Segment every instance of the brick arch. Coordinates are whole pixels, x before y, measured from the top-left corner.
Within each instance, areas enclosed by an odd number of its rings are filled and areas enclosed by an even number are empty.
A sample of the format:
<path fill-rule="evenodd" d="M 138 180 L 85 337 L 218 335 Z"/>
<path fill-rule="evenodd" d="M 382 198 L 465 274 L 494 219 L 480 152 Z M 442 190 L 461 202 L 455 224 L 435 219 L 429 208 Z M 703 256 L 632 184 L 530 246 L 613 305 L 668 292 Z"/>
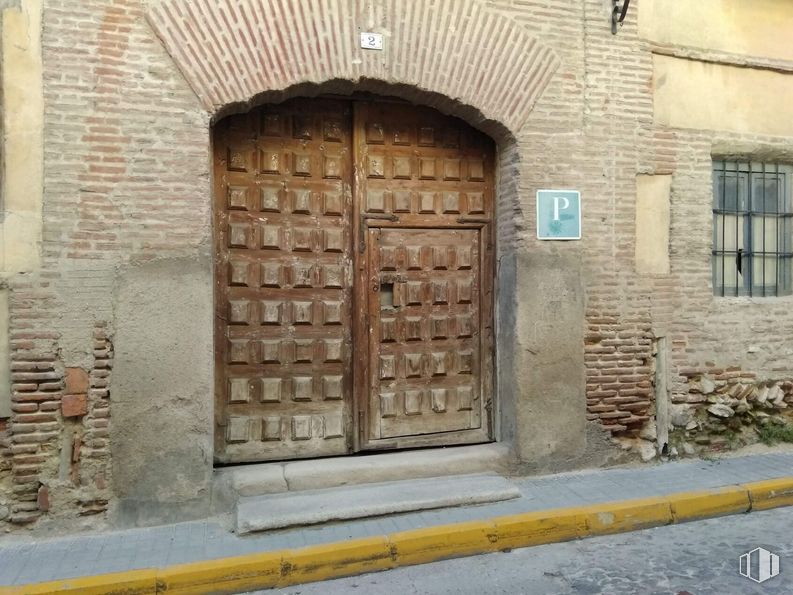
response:
<path fill-rule="evenodd" d="M 154 0 L 149 6 L 146 17 L 206 109 L 212 113 L 230 105 L 248 102 L 264 93 L 333 79 L 354 81 L 372 79 L 438 93 L 477 110 L 484 119 L 497 121 L 514 133 L 523 126 L 535 102 L 559 65 L 558 57 L 515 22 L 487 8 L 480 0 L 469 1 L 449 0 L 433 3 L 385 0 Z M 384 51 L 363 50 L 358 47 L 359 31 L 383 32 L 385 39 Z"/>

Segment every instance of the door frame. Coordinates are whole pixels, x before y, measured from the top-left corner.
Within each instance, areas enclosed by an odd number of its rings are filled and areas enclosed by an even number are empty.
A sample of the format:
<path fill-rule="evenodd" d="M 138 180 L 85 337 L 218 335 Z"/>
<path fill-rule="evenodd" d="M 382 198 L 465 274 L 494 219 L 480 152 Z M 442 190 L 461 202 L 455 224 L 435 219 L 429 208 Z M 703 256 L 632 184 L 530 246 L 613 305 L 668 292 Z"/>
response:
<path fill-rule="evenodd" d="M 351 192 L 350 228 L 352 259 L 352 316 L 351 325 L 352 389 L 347 446 L 347 454 L 369 451 L 438 446 L 452 446 L 496 441 L 498 407 L 495 388 L 495 258 L 496 247 L 495 202 L 495 146 L 488 150 L 485 161 L 486 203 L 490 205 L 489 215 L 465 217 L 461 215 L 454 224 L 412 224 L 398 221 L 394 215 L 366 215 L 363 195 L 366 153 L 361 150 L 360 143 L 365 140 L 360 131 L 360 106 L 367 104 L 392 104 L 411 106 L 409 102 L 397 98 L 355 94 L 351 96 L 321 95 L 316 98 L 348 102 L 352 154 L 346 192 Z M 370 394 L 369 333 L 371 313 L 368 308 L 368 291 L 369 251 L 366 247 L 368 230 L 373 228 L 436 229 L 475 229 L 480 231 L 480 324 L 481 382 L 479 389 L 482 411 L 482 422 L 480 428 L 392 438 L 368 439 Z M 219 424 L 217 419 L 223 409 L 220 402 L 225 376 L 217 372 L 223 364 L 222 351 L 217 346 L 224 336 L 222 322 L 224 305 L 218 299 L 218 292 L 213 290 L 213 334 L 214 390 L 213 457 L 215 465 L 238 464 L 244 461 L 232 461 L 218 456 Z M 223 177 L 218 170 L 215 158 L 217 128 L 212 127 L 213 184 L 212 202 L 213 234 L 213 284 L 219 283 L 217 257 L 221 240 L 216 211 L 226 198 L 221 189 Z M 432 108 L 419 105 L 415 108 L 431 110 L 441 117 L 451 118 Z M 273 462 L 292 458 L 261 458 L 260 462 Z M 474 128 L 460 119 L 460 127 Z"/>

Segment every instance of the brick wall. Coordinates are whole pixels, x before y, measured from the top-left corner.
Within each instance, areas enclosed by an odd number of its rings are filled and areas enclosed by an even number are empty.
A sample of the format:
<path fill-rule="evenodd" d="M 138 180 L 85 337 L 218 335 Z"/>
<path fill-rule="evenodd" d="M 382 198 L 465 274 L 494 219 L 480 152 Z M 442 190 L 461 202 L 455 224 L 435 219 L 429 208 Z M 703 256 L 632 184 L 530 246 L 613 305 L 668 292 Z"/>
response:
<path fill-rule="evenodd" d="M 9 520 L 19 524 L 36 520 L 44 513 L 61 520 L 104 512 L 112 498 L 110 448 L 114 323 L 110 297 L 117 268 L 145 260 L 196 255 L 210 246 L 209 113 L 190 87 L 197 79 L 179 71 L 146 19 L 141 0 L 47 0 L 44 13 L 45 171 L 42 271 L 10 279 L 13 415 L 6 429 L 0 424 L 0 521 L 7 504 Z M 535 55 L 557 69 L 524 122 L 514 111 L 504 117 L 515 128 L 513 136 L 491 123 L 489 129 L 500 142 L 499 232 L 502 249 L 518 243 L 531 251 L 559 249 L 534 240 L 534 192 L 539 188 L 575 188 L 583 192 L 584 241 L 563 249 L 581 252 L 587 301 L 585 350 L 588 418 L 618 436 L 636 435 L 653 416 L 654 338 L 669 338 L 673 400 L 686 401 L 693 374 L 734 368 L 758 379 L 793 376 L 790 342 L 793 323 L 789 300 L 714 300 L 710 286 L 711 156 L 714 146 L 750 146 L 780 152 L 789 151 L 789 138 L 661 129 L 653 123 L 651 47 L 637 36 L 636 15 L 642 1 L 633 0 L 626 25 L 613 37 L 609 29 L 610 3 L 602 0 L 495 0 L 482 4 L 554 51 Z M 635 176 L 639 173 L 672 173 L 671 273 L 643 278 L 634 273 Z M 390 87 L 408 98 L 433 103 L 480 123 L 484 116 L 456 103 L 465 91 L 440 99 L 427 93 Z M 308 57 L 294 77 L 320 81 L 344 65 Z M 85 392 L 70 393 L 66 383 L 69 369 L 81 369 L 89 379 Z M 85 412 L 66 416 L 62 407 L 81 407 L 81 399 L 64 397 L 84 394 Z M 422 76 L 413 70 L 393 68 L 392 76 Z M 363 67 L 347 74 L 353 79 L 367 72 Z M 512 102 L 531 106 L 534 96 Z M 390 89 L 365 81 L 368 90 Z M 498 48 L 509 61 L 509 45 Z"/>
<path fill-rule="evenodd" d="M 204 199 L 208 186 L 207 118 L 198 107 L 198 102 L 143 19 L 142 3 L 132 0 L 88 1 L 78 3 L 51 1 L 46 4 L 43 41 L 45 68 L 46 129 L 44 254 L 49 266 L 57 269 L 59 261 L 73 259 L 123 260 L 138 257 L 152 257 L 166 253 L 191 253 L 209 237 L 209 205 Z"/>
<path fill-rule="evenodd" d="M 10 520 L 20 525 L 37 519 L 44 511 L 64 522 L 69 518 L 104 512 L 110 497 L 110 378 L 113 325 L 110 304 L 114 271 L 124 263 L 196 252 L 210 238 L 208 190 L 208 117 L 144 20 L 142 4 L 135 0 L 111 1 L 47 1 L 44 12 L 45 161 L 42 272 L 11 278 L 12 417 L 9 421 L 8 453 L 11 461 Z M 69 396 L 65 397 L 65 374 L 72 365 L 86 374 L 88 385 L 82 394 L 84 410 L 68 416 Z M 4 468 L 0 464 L 0 491 L 4 485 Z"/>
<path fill-rule="evenodd" d="M 713 298 L 711 284 L 712 199 L 711 176 L 712 154 L 727 147 L 769 155 L 789 156 L 790 138 L 660 128 L 653 123 L 652 86 L 652 45 L 638 37 L 636 23 L 642 0 L 632 3 L 627 21 L 616 37 L 609 33 L 608 4 L 597 0 L 581 2 L 515 0 L 497 4 L 503 12 L 519 21 L 557 51 L 563 63 L 533 111 L 521 137 L 521 190 L 527 242 L 541 248 L 533 238 L 533 195 L 539 187 L 570 187 L 582 190 L 584 205 L 584 240 L 581 247 L 585 261 L 588 331 L 585 342 L 588 416 L 618 435 L 635 435 L 653 414 L 653 338 L 664 335 L 669 338 L 672 399 L 683 402 L 688 392 L 687 374 L 734 367 L 764 379 L 787 378 L 793 373 L 790 342 L 792 318 L 789 299 L 754 300 Z M 670 245 L 671 271 L 669 275 L 637 276 L 634 267 L 635 176 L 639 173 L 673 174 Z"/>
<path fill-rule="evenodd" d="M 646 281 L 633 275 L 635 177 L 638 172 L 656 171 L 654 166 L 651 80 L 652 70 L 651 56 L 636 38 L 635 11 L 617 36 L 611 36 L 608 9 L 603 2 L 536 2 L 515 0 L 503 6 L 504 10 L 558 51 L 563 64 L 535 107 L 521 136 L 522 169 L 520 194 L 526 219 L 524 241 L 535 249 L 547 249 L 534 239 L 533 197 L 538 188 L 572 188 L 582 191 L 584 239 L 577 248 L 582 252 L 587 300 L 587 330 L 585 348 L 588 417 L 615 433 L 636 433 L 652 415 L 652 302 Z"/>

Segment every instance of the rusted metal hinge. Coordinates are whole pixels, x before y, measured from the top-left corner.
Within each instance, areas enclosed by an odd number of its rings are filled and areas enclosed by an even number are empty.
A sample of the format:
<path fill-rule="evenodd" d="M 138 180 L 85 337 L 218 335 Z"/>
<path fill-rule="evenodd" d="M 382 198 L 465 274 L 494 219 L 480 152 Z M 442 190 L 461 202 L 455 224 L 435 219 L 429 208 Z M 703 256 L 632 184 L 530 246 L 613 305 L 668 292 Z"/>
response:
<path fill-rule="evenodd" d="M 490 219 L 486 218 L 482 218 L 463 216 L 457 217 L 457 222 L 463 224 L 486 224 L 490 223 Z"/>
<path fill-rule="evenodd" d="M 399 221 L 399 217 L 393 214 L 361 214 L 360 225 L 359 252 L 364 254 L 366 246 L 366 238 L 367 220 L 381 220 L 395 222 Z"/>

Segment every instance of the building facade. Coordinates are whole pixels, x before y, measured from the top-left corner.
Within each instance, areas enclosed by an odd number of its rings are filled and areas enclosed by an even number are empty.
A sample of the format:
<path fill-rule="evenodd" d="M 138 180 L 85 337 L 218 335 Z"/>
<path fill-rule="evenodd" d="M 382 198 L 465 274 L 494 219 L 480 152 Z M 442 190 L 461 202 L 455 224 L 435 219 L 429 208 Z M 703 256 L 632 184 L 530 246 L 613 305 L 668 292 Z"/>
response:
<path fill-rule="evenodd" d="M 217 477 L 232 466 L 304 459 L 321 468 L 333 457 L 433 448 L 502 449 L 500 464 L 518 472 L 546 472 L 621 461 L 729 450 L 756 440 L 765 424 L 782 423 L 793 396 L 793 321 L 791 287 L 791 202 L 793 54 L 784 34 L 793 28 L 793 7 L 783 0 L 633 1 L 612 34 L 614 2 L 606 0 L 444 0 L 400 3 L 395 0 L 3 0 L 2 21 L 2 216 L 0 223 L 0 519 L 9 529 L 144 524 L 203 517 L 217 511 Z M 581 192 L 582 238 L 570 241 L 538 240 L 535 195 L 540 188 Z"/>

